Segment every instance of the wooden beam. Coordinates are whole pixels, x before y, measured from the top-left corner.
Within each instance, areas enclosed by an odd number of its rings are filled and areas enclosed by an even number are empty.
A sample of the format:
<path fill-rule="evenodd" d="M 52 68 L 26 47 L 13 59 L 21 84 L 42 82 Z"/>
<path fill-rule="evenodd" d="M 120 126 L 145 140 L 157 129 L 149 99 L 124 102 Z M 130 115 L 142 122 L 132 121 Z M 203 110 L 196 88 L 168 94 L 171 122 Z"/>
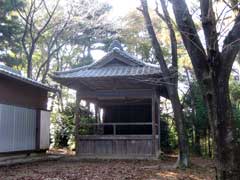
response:
<path fill-rule="evenodd" d="M 156 97 L 157 97 L 156 93 L 156 89 L 153 89 L 152 92 L 152 154 L 155 155 L 156 155 L 157 149 L 156 133 L 156 125 L 155 127 L 156 121 Z"/>
<path fill-rule="evenodd" d="M 105 90 L 87 91 L 81 91 L 81 98 L 84 99 L 90 99 L 88 98 L 97 99 L 121 99 L 130 98 L 147 99 L 151 99 L 152 90 L 150 89 L 116 89 L 114 90 Z"/>
<path fill-rule="evenodd" d="M 140 105 L 151 105 L 151 99 L 133 99 L 127 98 L 129 99 L 119 100 L 114 99 L 112 100 L 105 100 L 99 101 L 99 106 L 120 106 L 124 105 L 125 106 Z"/>
<path fill-rule="evenodd" d="M 140 140 L 150 140 L 152 139 L 151 135 L 82 135 L 78 138 L 82 139 L 95 140 L 107 140 L 105 139 L 112 140 L 116 139 L 125 140 L 137 140 L 135 139 Z"/>
<path fill-rule="evenodd" d="M 150 122 L 119 122 L 115 123 L 109 122 L 105 122 L 107 123 L 80 123 L 80 125 L 85 126 L 119 126 L 134 125 L 152 125 L 152 123 Z"/>
<path fill-rule="evenodd" d="M 76 95 L 75 114 L 75 150 L 77 155 L 79 152 L 78 146 L 79 140 L 79 138 L 80 134 L 79 136 L 80 122 L 80 94 L 78 90 L 76 93 Z"/>

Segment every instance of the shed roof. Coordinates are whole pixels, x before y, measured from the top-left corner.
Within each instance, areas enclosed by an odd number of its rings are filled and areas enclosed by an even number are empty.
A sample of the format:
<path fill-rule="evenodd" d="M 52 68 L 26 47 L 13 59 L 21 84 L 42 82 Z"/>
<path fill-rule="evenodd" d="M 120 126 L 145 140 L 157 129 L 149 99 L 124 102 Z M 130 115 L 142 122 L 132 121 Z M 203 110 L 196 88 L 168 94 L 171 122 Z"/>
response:
<path fill-rule="evenodd" d="M 4 65 L 0 65 L 0 75 L 2 75 L 18 80 L 31 85 L 48 91 L 56 91 L 56 89 L 43 84 L 43 83 L 38 82 L 38 81 L 33 80 L 29 78 L 24 77 L 21 73 L 9 67 Z"/>

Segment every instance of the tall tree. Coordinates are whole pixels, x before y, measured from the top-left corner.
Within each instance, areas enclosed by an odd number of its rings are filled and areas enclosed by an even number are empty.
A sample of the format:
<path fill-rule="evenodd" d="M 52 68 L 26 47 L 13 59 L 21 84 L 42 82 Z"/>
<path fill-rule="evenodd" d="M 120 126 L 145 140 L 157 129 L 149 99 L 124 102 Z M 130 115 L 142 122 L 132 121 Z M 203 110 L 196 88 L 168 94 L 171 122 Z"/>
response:
<path fill-rule="evenodd" d="M 123 44 L 126 45 L 127 51 L 131 53 L 137 57 L 141 58 L 143 61 L 152 63 L 156 63 L 154 56 L 152 54 L 152 47 L 151 42 L 149 38 L 148 33 L 145 27 L 144 19 L 140 11 L 132 11 L 127 14 L 127 15 L 120 19 L 120 26 L 119 36 Z M 158 18 L 152 18 L 153 24 L 158 21 Z"/>
<path fill-rule="evenodd" d="M 19 42 L 22 28 L 19 18 L 18 14 L 14 11 L 14 7 L 11 2 L 12 1 L 0 0 L 0 62 L 4 62 L 6 65 L 11 66 L 18 65 L 22 64 L 22 61 L 20 57 L 21 51 L 22 50 L 21 45 Z M 24 6 L 24 5 L 21 1 L 17 0 L 16 1 L 16 6 L 20 8 Z"/>
<path fill-rule="evenodd" d="M 58 26 L 59 28 L 54 28 L 50 30 L 57 33 L 47 33 L 48 35 L 44 34 L 44 39 L 41 43 L 44 48 L 42 48 L 45 55 L 43 57 L 44 61 L 41 61 L 41 64 L 38 65 L 38 78 L 44 80 L 47 71 L 63 71 L 70 68 L 73 68 L 89 64 L 93 61 L 92 52 L 96 50 L 105 51 L 113 38 L 115 34 L 115 28 L 112 22 L 108 20 L 108 15 L 111 8 L 107 3 L 104 3 L 98 0 L 73 0 L 71 1 L 67 1 L 63 7 L 70 6 L 70 19 L 63 33 L 58 37 L 56 41 L 54 40 L 63 26 Z M 68 90 L 61 86 L 59 86 L 60 91 L 59 98 L 60 106 L 63 110 L 66 106 L 66 102 L 70 102 L 71 98 L 66 95 Z M 54 51 L 57 50 L 48 61 L 48 50 Z M 50 78 L 45 78 L 46 82 L 51 82 Z M 54 21 L 49 24 L 55 23 L 55 17 Z M 56 44 L 53 46 L 49 45 L 51 44 Z M 62 18 L 62 15 L 57 17 Z M 50 46 L 53 49 L 49 49 Z M 55 13 L 59 13 L 58 11 Z M 60 50 L 58 50 L 59 46 Z"/>
<path fill-rule="evenodd" d="M 147 0 L 141 0 L 142 9 L 140 10 L 143 14 L 145 21 L 146 27 L 148 31 L 152 44 L 154 50 L 154 54 L 157 61 L 158 61 L 163 74 L 163 78 L 166 85 L 169 97 L 171 101 L 174 114 L 174 118 L 176 123 L 176 127 L 178 135 L 179 150 L 178 167 L 189 167 L 189 155 L 188 142 L 184 120 L 182 108 L 179 97 L 178 92 L 178 61 L 177 42 L 175 33 L 173 25 L 166 7 L 165 0 L 159 0 L 163 8 L 163 14 L 159 14 L 164 22 L 165 22 L 169 30 L 169 34 L 171 43 L 171 67 L 168 67 L 160 44 L 157 38 L 152 22 L 151 18 L 149 14 Z"/>
<path fill-rule="evenodd" d="M 196 81 L 192 81 L 190 82 L 189 83 L 189 89 L 184 97 L 184 108 L 185 108 L 184 112 L 186 120 L 188 120 L 188 129 L 187 129 L 191 136 L 192 148 L 193 153 L 194 153 L 199 156 L 204 155 L 204 154 L 209 156 L 210 158 L 212 154 L 211 142 L 209 140 L 211 136 L 210 137 L 209 130 L 210 130 L 208 121 L 207 112 L 206 106 L 203 100 L 203 96 L 202 95 L 199 87 Z M 201 139 L 204 138 L 205 140 L 205 144 L 209 143 L 208 144 L 208 147 L 205 152 L 205 154 L 202 150 L 202 146 Z"/>
<path fill-rule="evenodd" d="M 111 9 L 111 7 L 109 4 L 101 2 L 98 0 L 76 0 L 74 5 L 73 11 L 75 18 L 78 19 L 73 28 L 75 29 L 75 33 L 73 36 L 71 43 L 72 45 L 76 45 L 82 49 L 80 54 L 79 52 L 80 57 L 78 57 L 79 62 L 74 66 L 80 66 L 89 64 L 93 62 L 92 51 L 97 50 L 101 50 L 105 51 L 109 45 L 113 37 L 116 33 L 114 26 L 113 28 L 113 23 L 108 21 L 107 17 Z"/>
<path fill-rule="evenodd" d="M 216 17 L 213 5 L 214 1 L 210 0 L 200 0 L 201 20 L 205 39 L 206 49 L 201 42 L 192 17 L 190 13 L 185 0 L 171 0 L 172 5 L 179 31 L 180 31 L 185 46 L 191 59 L 196 76 L 197 79 L 203 93 L 205 102 L 207 106 L 208 114 L 215 144 L 215 152 L 217 175 L 217 179 L 223 180 L 227 179 L 232 180 L 240 179 L 240 145 L 236 135 L 238 131 L 236 127 L 229 95 L 229 85 L 228 83 L 234 60 L 240 48 L 240 11 L 238 2 L 231 0 L 232 4 L 228 3 L 230 10 L 235 10 L 235 16 L 233 25 L 227 27 L 231 27 L 223 42 L 222 48 L 219 44 L 219 37 L 222 32 L 217 32 L 217 20 L 225 18 L 225 16 L 222 18 Z M 222 1 L 226 3 L 228 1 Z"/>
<path fill-rule="evenodd" d="M 28 2 L 24 8 L 19 8 L 16 4 L 16 0 L 13 0 L 13 4 L 15 5 L 15 8 L 19 14 L 22 19 L 24 28 L 23 31 L 21 39 L 21 43 L 27 60 L 27 77 L 32 78 L 33 74 L 32 75 L 33 67 L 33 56 L 36 49 L 36 46 L 39 41 L 39 40 L 43 34 L 44 33 L 49 29 L 49 24 L 53 18 L 54 15 L 57 9 L 59 2 L 59 0 L 57 0 L 53 7 L 54 8 L 49 8 L 49 6 L 46 1 L 47 0 L 39 0 L 41 1 L 34 0 L 30 0 L 30 1 L 29 5 Z M 41 16 L 46 12 L 46 16 L 42 17 Z"/>
<path fill-rule="evenodd" d="M 66 19 L 65 19 L 61 17 L 59 18 L 55 18 L 54 21 L 49 24 L 52 28 L 50 29 L 42 36 L 41 41 L 38 45 L 40 47 L 42 59 L 41 63 L 37 69 L 36 77 L 35 78 L 36 80 L 40 79 L 40 75 L 42 84 L 47 82 L 47 76 L 50 70 L 50 67 L 53 60 L 55 60 L 55 55 L 61 50 L 63 46 L 69 43 L 72 37 L 71 26 L 70 13 Z M 59 11 L 58 14 L 60 13 Z"/>

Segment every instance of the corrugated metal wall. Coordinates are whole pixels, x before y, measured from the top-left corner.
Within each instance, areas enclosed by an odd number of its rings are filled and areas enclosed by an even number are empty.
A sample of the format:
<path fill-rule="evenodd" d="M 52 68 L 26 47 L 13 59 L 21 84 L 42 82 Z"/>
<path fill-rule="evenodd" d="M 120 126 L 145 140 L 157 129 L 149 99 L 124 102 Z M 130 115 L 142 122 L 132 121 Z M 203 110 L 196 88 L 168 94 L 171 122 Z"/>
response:
<path fill-rule="evenodd" d="M 0 153 L 3 152 L 19 151 L 28 150 L 34 150 L 36 146 L 36 110 L 19 107 L 8 105 L 0 104 Z"/>

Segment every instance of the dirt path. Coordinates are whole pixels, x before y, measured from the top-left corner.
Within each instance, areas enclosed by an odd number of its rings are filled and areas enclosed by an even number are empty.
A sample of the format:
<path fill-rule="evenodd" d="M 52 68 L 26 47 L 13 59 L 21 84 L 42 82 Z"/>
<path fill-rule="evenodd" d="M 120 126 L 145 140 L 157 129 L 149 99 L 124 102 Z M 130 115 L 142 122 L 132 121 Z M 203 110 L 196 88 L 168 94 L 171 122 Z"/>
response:
<path fill-rule="evenodd" d="M 184 170 L 174 169 L 173 165 L 175 161 L 175 158 L 167 158 L 166 160 L 156 161 L 127 161 L 113 160 L 109 161 L 107 160 L 103 161 L 98 160 L 90 161 L 83 160 L 79 161 L 73 161 L 67 158 L 56 161 L 52 161 L 18 165 L 8 167 L 4 167 L 0 168 L 0 180 L 200 180 L 204 179 L 206 180 L 210 180 L 214 179 L 214 171 L 212 167 L 212 162 L 210 161 L 199 158 L 192 158 L 193 163 L 191 168 Z"/>

